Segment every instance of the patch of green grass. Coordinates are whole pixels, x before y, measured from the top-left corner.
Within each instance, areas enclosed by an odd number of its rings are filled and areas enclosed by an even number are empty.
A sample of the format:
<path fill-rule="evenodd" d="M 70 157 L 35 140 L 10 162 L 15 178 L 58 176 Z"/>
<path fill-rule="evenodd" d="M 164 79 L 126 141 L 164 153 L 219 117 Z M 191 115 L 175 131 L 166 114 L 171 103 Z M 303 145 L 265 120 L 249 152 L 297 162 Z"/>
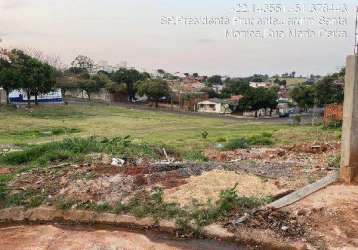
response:
<path fill-rule="evenodd" d="M 152 158 L 156 157 L 156 153 L 152 146 L 145 144 L 138 144 L 132 143 L 129 137 L 117 137 L 112 139 L 93 137 L 87 138 L 68 138 L 58 142 L 53 142 L 42 144 L 26 146 L 22 151 L 10 152 L 0 157 L 0 162 L 11 165 L 31 164 L 36 165 L 44 166 L 54 161 L 64 161 L 69 160 L 74 161 L 80 159 L 86 155 L 86 154 L 104 152 L 114 155 L 132 157 L 145 157 Z"/>
<path fill-rule="evenodd" d="M 70 209 L 75 203 L 76 202 L 63 198 L 65 197 L 61 197 L 56 200 L 55 205 L 57 209 L 66 210 Z"/>
<path fill-rule="evenodd" d="M 216 141 L 218 143 L 226 142 L 228 140 L 226 138 L 220 137 L 221 138 L 217 138 Z"/>
<path fill-rule="evenodd" d="M 226 150 L 245 149 L 249 147 L 249 144 L 247 139 L 243 138 L 235 138 L 237 139 L 232 139 L 227 142 L 224 147 L 225 151 Z"/>
<path fill-rule="evenodd" d="M 273 145 L 274 143 L 274 142 L 270 137 L 266 137 L 262 135 L 258 135 L 260 136 L 253 136 L 248 138 L 248 143 L 249 145 L 258 146 L 266 146 Z"/>
<path fill-rule="evenodd" d="M 34 190 L 29 190 L 20 192 L 13 194 L 9 194 L 5 191 L 7 190 L 2 190 L 2 192 L 0 188 L 1 197 L 0 202 L 0 207 L 2 208 L 18 206 L 23 206 L 27 208 L 31 208 L 40 206 L 46 198 L 47 196 L 46 192 L 40 193 L 38 191 Z"/>
<path fill-rule="evenodd" d="M 260 135 L 256 135 L 246 138 L 237 138 L 229 140 L 225 145 L 224 148 L 226 150 L 245 149 L 250 147 L 251 146 L 264 146 L 273 145 L 274 143 L 273 139 L 272 138 L 272 134 L 270 133 L 265 132 Z"/>
<path fill-rule="evenodd" d="M 0 111 L 0 144 L 35 144 L 47 142 L 61 140 L 65 137 L 73 137 L 74 134 L 60 135 L 48 137 L 27 137 L 10 135 L 7 131 L 41 130 L 45 128 L 54 128 L 58 127 L 71 128 L 77 128 L 81 131 L 75 136 L 80 137 L 98 136 L 103 137 L 122 137 L 129 135 L 137 142 L 145 142 L 152 145 L 168 145 L 183 153 L 190 151 L 194 148 L 198 150 L 204 149 L 221 138 L 225 138 L 225 142 L 236 138 L 246 138 L 266 132 L 271 134 L 277 144 L 294 144 L 325 139 L 336 139 L 336 131 L 326 130 L 308 125 L 294 126 L 272 122 L 268 120 L 257 121 L 224 119 L 220 118 L 211 118 L 181 114 L 173 114 L 157 111 L 145 111 L 129 109 L 113 106 L 97 105 L 79 105 L 45 106 L 38 107 L 31 112 L 21 109 L 5 109 Z M 204 141 L 201 134 L 204 130 L 210 135 Z"/>
<path fill-rule="evenodd" d="M 185 154 L 184 159 L 184 160 L 198 162 L 203 162 L 207 161 L 207 158 L 203 155 L 201 151 L 195 150 L 191 151 L 190 151 Z"/>
<path fill-rule="evenodd" d="M 81 130 L 76 128 L 64 128 L 58 127 L 60 128 L 51 128 L 33 129 L 29 129 L 17 131 L 11 131 L 7 134 L 15 137 L 28 138 L 36 138 L 53 136 L 66 135 L 77 133 L 81 133 Z"/>
<path fill-rule="evenodd" d="M 327 123 L 323 126 L 323 129 L 339 130 L 343 129 L 342 128 L 342 121 L 338 121 L 333 119 L 329 119 Z"/>
<path fill-rule="evenodd" d="M 85 202 L 87 203 L 83 203 L 76 206 L 76 208 L 82 209 L 95 211 L 100 213 L 107 212 L 111 212 L 113 209 L 108 202 L 97 203 L 93 202 Z"/>

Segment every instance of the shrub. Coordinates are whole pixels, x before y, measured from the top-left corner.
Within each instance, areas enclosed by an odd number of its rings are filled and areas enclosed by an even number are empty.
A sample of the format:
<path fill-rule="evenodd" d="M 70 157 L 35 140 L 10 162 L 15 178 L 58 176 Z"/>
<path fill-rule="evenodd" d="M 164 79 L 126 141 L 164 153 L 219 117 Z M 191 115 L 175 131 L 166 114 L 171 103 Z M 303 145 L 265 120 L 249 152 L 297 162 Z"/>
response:
<path fill-rule="evenodd" d="M 237 139 L 232 139 L 228 141 L 224 147 L 225 151 L 226 150 L 245 149 L 249 147 L 249 142 L 244 138 L 235 138 Z"/>
<path fill-rule="evenodd" d="M 248 139 L 248 143 L 251 145 L 273 145 L 274 143 L 272 139 L 268 137 L 258 136 L 253 136 Z"/>
<path fill-rule="evenodd" d="M 207 139 L 208 135 L 209 135 L 207 131 L 203 131 L 201 134 L 201 136 L 203 139 Z"/>
<path fill-rule="evenodd" d="M 342 121 L 338 121 L 333 119 L 329 119 L 327 123 L 326 121 L 324 128 L 329 129 L 333 129 L 342 128 Z"/>
<path fill-rule="evenodd" d="M 273 134 L 272 133 L 264 132 L 261 134 L 263 136 L 261 137 L 272 138 Z"/>
<path fill-rule="evenodd" d="M 227 140 L 225 138 L 221 137 L 216 140 L 217 143 L 226 142 Z"/>
<path fill-rule="evenodd" d="M 249 147 L 249 146 L 262 145 L 273 145 L 274 143 L 272 139 L 271 140 L 272 134 L 267 133 L 265 134 L 252 136 L 247 139 L 245 138 L 238 138 L 230 140 L 229 141 L 225 146 L 224 149 L 226 150 L 245 149 Z"/>
<path fill-rule="evenodd" d="M 339 153 L 338 155 L 332 156 L 328 158 L 328 165 L 330 168 L 334 168 L 338 169 L 340 168 L 341 160 L 341 156 Z"/>

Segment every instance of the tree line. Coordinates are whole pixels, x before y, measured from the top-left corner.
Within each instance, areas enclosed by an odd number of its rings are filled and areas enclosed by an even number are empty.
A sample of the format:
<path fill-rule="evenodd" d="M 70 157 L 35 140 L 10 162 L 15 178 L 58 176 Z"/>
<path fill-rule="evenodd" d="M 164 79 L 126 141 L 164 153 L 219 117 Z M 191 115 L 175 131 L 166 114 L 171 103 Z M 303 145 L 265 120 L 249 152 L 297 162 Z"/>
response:
<path fill-rule="evenodd" d="M 323 77 L 322 79 L 313 84 L 309 82 L 299 84 L 290 90 L 290 94 L 291 98 L 296 102 L 300 109 L 306 111 L 311 108 L 315 106 L 319 107 L 323 107 L 328 104 L 332 104 L 334 103 L 339 104 L 343 103 L 344 99 L 344 86 L 345 68 L 342 68 L 339 72 Z"/>
<path fill-rule="evenodd" d="M 167 82 L 161 79 L 153 79 L 149 73 L 145 72 L 141 72 L 135 69 L 120 68 L 117 71 L 111 72 L 102 71 L 94 72 L 94 61 L 88 57 L 80 55 L 76 57 L 69 68 L 65 70 L 57 82 L 56 86 L 62 89 L 64 96 L 67 90 L 79 89 L 85 92 L 90 102 L 92 95 L 99 92 L 103 88 L 107 89 L 110 93 L 114 94 L 119 93 L 127 96 L 129 102 L 135 102 L 137 94 L 141 96 L 146 95 L 150 101 L 154 102 L 157 107 L 161 98 L 169 96 L 169 88 Z"/>
<path fill-rule="evenodd" d="M 136 95 L 145 96 L 157 106 L 162 98 L 170 96 L 170 89 L 165 78 L 175 78 L 163 70 L 158 70 L 162 78 L 152 78 L 150 74 L 133 69 L 121 68 L 113 72 L 96 71 L 94 61 L 87 56 L 79 55 L 72 62 L 70 67 L 62 69 L 52 60 L 35 51 L 25 52 L 18 49 L 8 50 L 2 49 L 0 53 L 0 85 L 4 90 L 9 104 L 9 93 L 14 90 L 23 89 L 28 97 L 34 96 L 35 104 L 38 104 L 38 96 L 49 92 L 55 88 L 61 88 L 63 96 L 70 90 L 79 89 L 86 93 L 90 102 L 92 96 L 103 88 L 114 94 L 119 93 L 128 96 L 128 101 L 132 102 L 136 100 Z M 276 110 L 278 103 L 278 91 L 280 85 L 286 85 L 286 82 L 277 79 L 276 86 L 269 88 L 254 88 L 250 86 L 250 81 L 259 82 L 267 81 L 270 76 L 256 74 L 246 78 L 227 78 L 224 82 L 221 76 L 217 75 L 205 78 L 206 87 L 201 91 L 208 93 L 209 97 L 226 99 L 236 95 L 242 95 L 237 107 L 238 111 L 256 111 L 262 109 Z M 344 98 L 343 88 L 345 69 L 340 72 L 326 76 L 314 84 L 309 82 L 299 84 L 290 90 L 290 96 L 303 111 L 315 106 L 321 107 L 330 103 L 342 103 Z M 213 89 L 213 85 L 224 85 L 220 94 Z M 192 77 L 200 77 L 195 72 Z M 30 105 L 30 97 L 27 104 Z"/>
<path fill-rule="evenodd" d="M 136 94 L 145 95 L 158 106 L 158 103 L 161 98 L 169 96 L 169 88 L 166 81 L 159 79 L 151 79 L 150 74 L 132 69 L 121 68 L 114 72 L 99 71 L 95 73 L 95 64 L 93 60 L 86 56 L 80 55 L 73 60 L 70 67 L 62 69 L 57 65 L 53 65 L 47 57 L 37 51 L 30 51 L 26 52 L 18 49 L 8 50 L 4 49 L 0 51 L 0 85 L 4 90 L 6 94 L 7 104 L 9 104 L 9 94 L 14 90 L 22 90 L 26 92 L 28 105 L 31 105 L 30 97 L 34 96 L 35 104 L 38 105 L 38 95 L 49 93 L 55 88 L 60 88 L 64 97 L 67 91 L 75 89 L 79 89 L 85 92 L 90 102 L 93 94 L 98 93 L 100 89 L 105 88 L 111 93 L 121 93 L 127 95 L 129 101 L 133 102 L 136 98 Z"/>

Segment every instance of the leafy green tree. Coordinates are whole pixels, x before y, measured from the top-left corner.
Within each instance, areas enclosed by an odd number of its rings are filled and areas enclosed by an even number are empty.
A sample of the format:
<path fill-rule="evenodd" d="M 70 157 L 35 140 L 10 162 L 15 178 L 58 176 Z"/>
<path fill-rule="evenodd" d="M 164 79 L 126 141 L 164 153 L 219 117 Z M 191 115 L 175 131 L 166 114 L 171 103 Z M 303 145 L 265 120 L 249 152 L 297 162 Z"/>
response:
<path fill-rule="evenodd" d="M 6 101 L 8 105 L 9 103 L 9 93 L 14 90 L 20 88 L 20 83 L 17 78 L 18 73 L 16 68 L 11 61 L 11 55 L 9 51 L 3 51 L 1 52 L 0 63 L 0 85 L 4 90 L 6 94 Z"/>
<path fill-rule="evenodd" d="M 268 80 L 269 78 L 269 76 L 267 75 L 257 74 L 255 74 L 251 76 L 246 78 L 243 78 L 243 80 L 250 82 L 264 82 Z"/>
<path fill-rule="evenodd" d="M 64 73 L 60 72 L 61 73 L 57 73 L 55 87 L 61 89 L 62 96 L 64 97 L 66 96 L 66 92 L 74 89 L 78 88 L 78 85 L 76 81 L 74 81 L 73 77 L 67 76 Z"/>
<path fill-rule="evenodd" d="M 278 88 L 273 87 L 269 89 L 265 89 L 264 94 L 264 101 L 263 108 L 268 109 L 270 109 L 270 116 L 272 116 L 272 111 L 276 109 L 278 104 Z"/>
<path fill-rule="evenodd" d="M 88 97 L 88 101 L 91 101 L 91 98 L 92 94 L 97 93 L 108 84 L 112 81 L 110 79 L 107 75 L 103 74 L 96 74 L 96 75 L 79 79 L 78 86 L 81 90 L 85 91 Z"/>
<path fill-rule="evenodd" d="M 72 62 L 71 65 L 73 70 L 78 70 L 78 69 L 82 70 L 86 70 L 87 72 L 91 72 L 94 67 L 94 63 L 95 64 L 93 60 L 87 56 L 82 55 L 78 55 Z"/>
<path fill-rule="evenodd" d="M 237 95 L 245 95 L 245 94 L 249 89 L 250 87 L 249 82 L 241 79 L 231 79 L 226 81 L 225 82 L 224 87 L 222 91 L 222 96 L 225 98 L 232 97 L 230 96 Z"/>
<path fill-rule="evenodd" d="M 204 87 L 206 88 L 202 88 L 200 91 L 200 92 L 207 93 L 210 99 L 211 98 L 215 98 L 219 97 L 219 96 L 214 89 L 209 87 Z"/>
<path fill-rule="evenodd" d="M 158 74 L 163 75 L 166 73 L 163 69 L 158 69 L 157 72 Z"/>
<path fill-rule="evenodd" d="M 305 111 L 314 106 L 315 100 L 315 90 L 313 86 L 303 84 L 299 84 L 290 91 L 290 95 L 294 101 L 298 104 L 299 107 Z"/>
<path fill-rule="evenodd" d="M 287 81 L 285 80 L 280 80 L 279 78 L 275 78 L 274 83 L 275 83 L 281 86 L 287 86 Z"/>
<path fill-rule="evenodd" d="M 49 65 L 45 63 L 43 63 L 37 60 L 36 59 L 33 63 L 33 80 L 34 82 L 32 84 L 31 95 L 35 96 L 35 104 L 38 105 L 38 96 L 42 94 L 45 94 L 49 92 L 54 88 L 56 81 L 55 72 L 56 72 L 54 68 Z"/>
<path fill-rule="evenodd" d="M 141 97 L 142 96 L 146 95 L 149 99 L 151 101 L 155 103 L 155 107 L 158 107 L 158 104 L 161 98 L 168 97 L 170 92 L 167 82 L 159 79 L 155 79 L 151 80 L 150 79 L 138 83 L 138 93 Z"/>
<path fill-rule="evenodd" d="M 242 111 L 255 111 L 255 115 L 257 118 L 257 111 L 261 109 L 263 109 L 267 110 L 268 108 L 271 110 L 270 114 L 272 114 L 272 110 L 276 109 L 277 107 L 277 100 L 278 98 L 277 93 L 277 89 L 275 88 L 265 89 L 267 88 L 255 88 L 249 87 L 246 91 L 242 98 L 240 100 L 238 109 Z"/>
<path fill-rule="evenodd" d="M 150 76 L 147 72 L 142 73 L 134 69 L 129 69 L 121 68 L 112 75 L 112 80 L 117 83 L 120 84 L 126 84 L 127 88 L 128 96 L 128 100 L 131 102 L 135 100 L 135 95 L 137 91 L 136 87 L 135 87 L 137 82 L 142 81 L 143 81 L 150 78 Z"/>
<path fill-rule="evenodd" d="M 20 50 L 15 49 L 11 51 L 13 65 L 18 69 L 17 74 L 16 80 L 20 85 L 19 87 L 25 91 L 27 95 L 28 107 L 31 103 L 30 97 L 33 95 L 38 95 L 44 91 L 48 86 L 52 87 L 55 82 L 50 71 L 51 67 L 44 64 L 38 60 L 32 57 Z M 41 81 L 45 81 L 45 83 L 41 83 Z M 37 105 L 37 98 L 35 101 Z"/>
<path fill-rule="evenodd" d="M 335 75 L 329 75 L 318 81 L 315 85 L 315 93 L 317 104 L 320 108 L 327 104 L 336 103 L 343 103 L 344 99 L 344 86 L 336 82 L 340 79 L 339 73 Z"/>
<path fill-rule="evenodd" d="M 208 83 L 217 85 L 221 85 L 223 84 L 222 79 L 220 75 L 214 75 L 208 78 Z"/>

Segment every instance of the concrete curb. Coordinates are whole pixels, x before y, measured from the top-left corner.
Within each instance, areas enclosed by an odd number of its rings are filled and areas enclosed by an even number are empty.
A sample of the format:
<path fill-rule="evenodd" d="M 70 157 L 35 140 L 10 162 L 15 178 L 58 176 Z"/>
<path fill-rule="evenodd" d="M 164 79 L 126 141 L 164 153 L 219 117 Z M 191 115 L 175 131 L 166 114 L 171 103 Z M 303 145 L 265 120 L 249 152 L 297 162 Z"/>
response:
<path fill-rule="evenodd" d="M 277 209 L 279 209 L 290 205 L 301 200 L 310 195 L 334 183 L 338 180 L 339 176 L 339 171 L 335 171 L 335 172 L 318 181 L 314 183 L 304 187 L 278 200 L 266 206 L 265 208 L 270 207 Z"/>
<path fill-rule="evenodd" d="M 122 227 L 142 229 L 155 228 L 161 232 L 170 233 L 174 233 L 178 231 L 178 227 L 174 221 L 162 220 L 157 224 L 153 218 L 137 218 L 131 215 L 120 215 L 109 213 L 98 213 L 93 211 L 79 210 L 74 209 L 66 210 L 59 210 L 53 207 L 40 206 L 40 207 L 26 210 L 24 207 L 16 207 L 0 210 L 0 223 L 17 223 L 21 222 L 40 223 L 60 222 L 67 223 L 75 223 L 92 224 L 109 225 Z M 217 237 L 224 240 L 231 240 L 235 239 L 235 236 L 219 225 L 211 225 L 203 228 L 203 233 L 205 237 L 213 238 Z"/>
<path fill-rule="evenodd" d="M 146 218 L 140 219 L 130 215 L 119 215 L 108 213 L 98 213 L 93 211 L 79 210 L 74 209 L 66 210 L 59 210 L 53 207 L 40 206 L 40 207 L 26 210 L 24 207 L 13 207 L 0 210 L 0 224 L 9 224 L 14 223 L 18 224 L 25 223 L 49 223 L 70 223 L 92 225 L 100 225 L 117 226 L 122 228 L 126 228 L 143 230 L 152 229 L 164 233 L 174 234 L 179 231 L 175 221 L 161 220 L 158 224 L 151 218 Z M 241 243 L 249 242 L 250 244 L 259 245 L 265 245 L 265 249 L 298 249 L 291 245 L 273 246 L 268 243 L 257 242 L 255 239 L 249 239 L 243 240 L 220 225 L 216 224 L 213 224 L 202 228 L 202 235 L 204 238 L 213 239 L 221 241 L 231 241 Z"/>

